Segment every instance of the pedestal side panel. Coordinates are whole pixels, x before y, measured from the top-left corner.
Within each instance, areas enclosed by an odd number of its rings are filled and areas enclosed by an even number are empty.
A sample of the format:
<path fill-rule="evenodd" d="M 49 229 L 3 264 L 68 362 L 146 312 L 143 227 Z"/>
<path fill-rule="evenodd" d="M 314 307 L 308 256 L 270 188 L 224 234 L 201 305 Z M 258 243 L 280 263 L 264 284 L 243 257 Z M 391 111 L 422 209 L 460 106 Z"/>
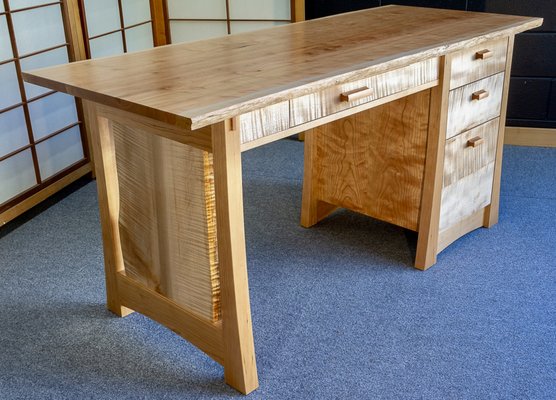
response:
<path fill-rule="evenodd" d="M 113 120 L 112 125 L 115 139 L 120 198 L 120 215 L 119 224 L 126 275 L 172 300 L 178 304 L 211 321 L 220 319 L 220 294 L 216 240 L 214 181 L 211 153 L 137 129 L 133 129 Z"/>

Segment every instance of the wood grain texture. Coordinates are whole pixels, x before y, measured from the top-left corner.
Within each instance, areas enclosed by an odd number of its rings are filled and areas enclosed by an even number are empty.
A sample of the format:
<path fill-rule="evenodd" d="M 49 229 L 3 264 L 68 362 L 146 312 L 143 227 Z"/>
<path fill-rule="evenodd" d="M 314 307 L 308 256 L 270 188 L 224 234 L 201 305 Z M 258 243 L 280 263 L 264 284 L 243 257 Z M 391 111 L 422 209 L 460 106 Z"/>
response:
<path fill-rule="evenodd" d="M 319 171 L 319 160 L 317 157 L 317 147 L 318 141 L 317 136 L 320 130 L 310 129 L 305 132 L 304 145 L 304 171 L 301 212 L 300 223 L 302 227 L 308 228 L 314 225 L 337 209 L 339 207 L 320 201 L 318 197 L 318 184 L 317 179 Z"/>
<path fill-rule="evenodd" d="M 500 115 L 501 109 L 502 95 L 504 88 L 504 73 L 497 74 L 472 83 L 451 91 L 449 97 L 448 125 L 446 134 L 448 139 L 464 131 L 479 125 Z M 488 97 L 481 100 L 472 100 L 472 94 L 481 90 L 485 90 L 489 93 Z"/>
<path fill-rule="evenodd" d="M 418 237 L 414 267 L 424 270 L 430 267 L 436 262 L 439 226 L 442 184 L 443 164 L 447 123 L 447 115 L 449 95 L 449 87 L 448 82 L 451 75 L 451 54 L 441 58 L 439 76 L 440 84 L 431 89 L 431 95 L 429 113 L 429 124 L 427 136 L 426 159 L 424 171 L 423 184 L 418 226 Z"/>
<path fill-rule="evenodd" d="M 427 90 L 316 128 L 316 161 L 312 167 L 316 169 L 315 178 L 317 199 L 333 205 L 346 208 L 413 230 L 417 230 L 423 176 L 428 125 L 430 92 Z"/>
<path fill-rule="evenodd" d="M 225 382 L 246 395 L 258 387 L 258 380 L 253 337 L 249 296 L 245 241 L 243 210 L 241 153 L 240 146 L 240 134 L 237 121 L 229 120 L 212 126 L 212 134 L 216 204 L 216 214 L 218 226 L 218 249 L 221 280 L 221 295 L 223 334 L 225 347 L 224 364 Z"/>
<path fill-rule="evenodd" d="M 134 311 L 123 306 L 118 292 L 117 275 L 125 270 L 120 237 L 119 221 L 120 213 L 119 187 L 114 136 L 110 122 L 105 118 L 100 117 L 96 111 L 95 104 L 84 101 L 90 128 L 90 134 L 93 147 L 93 152 L 97 155 L 94 166 L 96 171 L 98 197 L 103 246 L 105 274 L 107 303 L 107 308 L 117 315 L 122 317 Z"/>
<path fill-rule="evenodd" d="M 188 128 L 195 129 L 277 103 L 418 62 L 539 26 L 543 20 L 538 18 L 398 6 L 388 6 L 287 25 L 260 31 L 245 33 L 196 42 L 159 47 L 145 51 L 50 68 L 23 74 L 28 81 L 90 100 Z"/>
<path fill-rule="evenodd" d="M 503 71 L 505 70 L 508 38 L 501 38 L 501 39 L 480 44 L 461 51 L 453 55 L 452 72 L 450 83 L 450 88 L 453 89 Z M 477 58 L 477 53 L 486 50 L 491 52 L 491 56 L 484 59 Z"/>
<path fill-rule="evenodd" d="M 218 320 L 220 315 L 220 289 L 216 249 L 216 225 L 212 157 L 210 153 L 153 134 L 149 131 L 131 128 L 113 120 L 112 127 L 114 133 L 118 175 L 120 208 L 119 227 L 126 275 L 209 321 Z"/>
<path fill-rule="evenodd" d="M 165 0 L 150 0 L 150 8 L 152 21 L 153 41 L 154 46 L 159 46 L 166 45 L 170 43 L 167 31 L 166 16 L 166 12 Z"/>
<path fill-rule="evenodd" d="M 486 123 L 447 140 L 446 144 L 444 164 L 443 187 L 449 186 L 455 182 L 477 171 L 495 160 L 500 118 L 496 118 Z M 479 137 L 484 139 L 484 143 L 476 147 L 470 147 L 467 143 L 471 138 Z"/>
<path fill-rule="evenodd" d="M 438 242 L 438 252 L 442 251 L 459 238 L 470 232 L 483 226 L 483 222 L 485 217 L 486 208 L 482 208 L 469 216 L 464 218 L 459 221 L 454 223 L 439 233 Z"/>
<path fill-rule="evenodd" d="M 442 200 L 439 226 L 439 230 L 442 231 L 460 222 L 490 204 L 491 200 L 493 178 L 494 174 L 494 160 L 471 175 L 466 176 L 443 188 L 442 193 Z"/>
<path fill-rule="evenodd" d="M 290 104 L 286 101 L 241 115 L 239 120 L 242 144 L 254 141 L 286 130 L 290 128 Z"/>
<path fill-rule="evenodd" d="M 364 79 L 337 85 L 328 89 L 291 100 L 291 125 L 294 126 L 309 122 L 341 111 L 385 97 L 412 89 L 438 80 L 438 58 L 432 58 L 408 66 Z M 341 100 L 341 95 L 361 88 L 367 87 L 372 91 L 368 96 L 347 102 Z"/>
<path fill-rule="evenodd" d="M 123 304 L 137 311 L 162 324 L 187 340 L 202 350 L 220 364 L 224 364 L 224 347 L 221 322 L 211 322 L 199 317 L 194 313 L 155 291 L 148 288 L 129 277 L 120 273 L 117 277 L 118 290 Z"/>

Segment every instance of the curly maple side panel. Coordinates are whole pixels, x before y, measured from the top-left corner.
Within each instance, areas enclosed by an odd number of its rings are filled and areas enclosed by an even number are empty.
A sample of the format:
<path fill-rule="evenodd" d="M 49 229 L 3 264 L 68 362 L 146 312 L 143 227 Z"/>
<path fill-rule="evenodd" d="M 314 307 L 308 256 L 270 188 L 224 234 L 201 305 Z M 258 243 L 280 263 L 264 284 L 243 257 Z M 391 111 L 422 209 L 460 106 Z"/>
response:
<path fill-rule="evenodd" d="M 217 258 L 214 183 L 211 153 L 155 135 L 143 130 L 131 128 L 112 120 L 116 152 L 120 199 L 120 210 L 119 227 L 126 275 L 172 300 L 179 305 L 210 321 L 216 321 L 220 315 L 220 290 Z"/>

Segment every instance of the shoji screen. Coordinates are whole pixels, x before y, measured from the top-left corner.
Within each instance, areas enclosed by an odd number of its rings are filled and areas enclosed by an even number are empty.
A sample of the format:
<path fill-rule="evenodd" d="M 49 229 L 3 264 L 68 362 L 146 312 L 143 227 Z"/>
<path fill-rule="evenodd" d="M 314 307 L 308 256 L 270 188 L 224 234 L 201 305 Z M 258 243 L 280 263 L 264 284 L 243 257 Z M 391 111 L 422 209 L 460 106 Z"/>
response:
<path fill-rule="evenodd" d="M 292 22 L 301 19 L 295 17 L 296 8 L 299 9 L 298 1 L 284 0 L 167 0 L 168 24 L 172 43 L 194 41 L 228 34 L 261 29 Z"/>
<path fill-rule="evenodd" d="M 107 56 L 145 49 L 153 47 L 153 36 L 150 0 L 80 0 L 82 13 L 85 21 L 85 39 L 88 58 L 94 58 Z"/>
<path fill-rule="evenodd" d="M 68 62 L 68 40 L 64 29 L 62 1 L 42 0 L 0 0 L 0 224 L 10 219 L 6 214 L 8 210 L 70 174 L 82 171 L 81 175 L 87 172 L 88 162 L 78 110 L 73 97 L 23 82 L 20 72 Z"/>

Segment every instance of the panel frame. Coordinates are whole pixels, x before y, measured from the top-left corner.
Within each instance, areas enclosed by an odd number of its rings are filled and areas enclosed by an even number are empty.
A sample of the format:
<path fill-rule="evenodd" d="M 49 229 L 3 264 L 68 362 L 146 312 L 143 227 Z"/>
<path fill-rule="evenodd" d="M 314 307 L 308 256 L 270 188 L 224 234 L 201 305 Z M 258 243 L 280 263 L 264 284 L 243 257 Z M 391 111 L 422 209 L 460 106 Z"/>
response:
<path fill-rule="evenodd" d="M 35 139 L 29 105 L 57 93 L 52 90 L 31 98 L 27 95 L 22 75 L 22 60 L 58 49 L 65 48 L 68 54 L 68 61 L 76 61 L 73 49 L 74 45 L 71 32 L 68 28 L 69 22 L 67 6 L 65 0 L 46 2 L 42 4 L 28 7 L 16 8 L 10 7 L 9 0 L 1 0 L 5 10 L 0 14 L 5 16 L 12 50 L 12 58 L 0 62 L 2 65 L 13 61 L 16 71 L 19 90 L 21 98 L 20 102 L 0 110 L 0 115 L 20 107 L 22 108 L 28 137 L 28 143 L 0 157 L 0 163 L 27 150 L 31 151 L 36 184 L 27 190 L 0 204 L 0 226 L 8 222 L 46 198 L 42 193 L 50 195 L 89 172 L 91 167 L 86 167 L 89 162 L 89 149 L 87 142 L 86 132 L 82 124 L 83 119 L 80 103 L 76 98 L 77 121 L 54 132 L 49 133 L 39 139 Z M 55 6 L 60 7 L 65 39 L 63 43 L 43 49 L 24 54 L 20 54 L 18 47 L 12 15 L 17 13 Z M 83 146 L 83 158 L 46 179 L 41 176 L 38 156 L 36 149 L 37 145 L 75 127 L 80 126 L 81 141 Z"/>
<path fill-rule="evenodd" d="M 227 28 L 227 34 L 232 34 L 232 22 L 275 22 L 292 23 L 305 20 L 305 4 L 304 0 L 290 0 L 290 19 L 256 19 L 234 18 L 231 17 L 230 8 L 230 0 L 221 0 L 225 1 L 226 11 L 226 19 L 218 18 L 171 18 L 169 14 L 168 0 L 150 0 L 153 1 L 164 1 L 165 21 L 166 35 L 167 43 L 173 43 L 171 34 L 170 23 L 174 21 L 191 22 L 226 22 Z"/>

